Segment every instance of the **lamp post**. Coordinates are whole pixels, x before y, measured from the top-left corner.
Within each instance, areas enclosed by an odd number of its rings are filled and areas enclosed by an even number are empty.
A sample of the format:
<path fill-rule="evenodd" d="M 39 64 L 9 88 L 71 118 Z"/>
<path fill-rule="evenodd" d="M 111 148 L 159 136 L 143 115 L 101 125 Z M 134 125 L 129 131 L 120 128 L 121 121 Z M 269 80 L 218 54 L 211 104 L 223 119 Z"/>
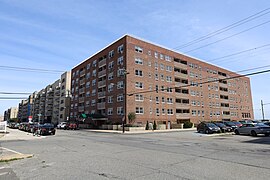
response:
<path fill-rule="evenodd" d="M 124 105 L 123 110 L 122 125 L 122 131 L 124 134 L 125 130 L 125 126 L 124 128 L 126 116 L 126 101 L 127 103 L 126 98 L 127 98 L 126 87 L 126 75 L 129 74 L 126 70 L 127 69 L 122 68 L 124 69 L 120 69 L 124 72 L 120 75 L 124 78 L 122 79 L 124 79 L 123 82 L 124 100 L 123 99 Z"/>

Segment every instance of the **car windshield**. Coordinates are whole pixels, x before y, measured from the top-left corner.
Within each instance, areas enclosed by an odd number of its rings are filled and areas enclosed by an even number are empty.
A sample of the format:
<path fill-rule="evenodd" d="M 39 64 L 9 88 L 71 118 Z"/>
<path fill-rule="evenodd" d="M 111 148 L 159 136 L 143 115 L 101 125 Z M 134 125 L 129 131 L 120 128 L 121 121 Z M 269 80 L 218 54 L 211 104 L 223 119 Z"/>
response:
<path fill-rule="evenodd" d="M 232 122 L 237 125 L 242 125 L 240 124 L 242 123 L 238 122 L 234 121 L 236 122 Z"/>
<path fill-rule="evenodd" d="M 209 127 L 216 127 L 216 125 L 212 123 L 207 123 L 206 125 Z"/>
<path fill-rule="evenodd" d="M 225 127 L 226 126 L 222 123 L 214 123 L 217 125 L 221 127 Z"/>
<path fill-rule="evenodd" d="M 232 126 L 236 125 L 232 122 L 225 122 L 229 125 Z"/>
<path fill-rule="evenodd" d="M 262 123 L 257 123 L 256 126 L 261 127 L 268 127 L 266 124 Z"/>

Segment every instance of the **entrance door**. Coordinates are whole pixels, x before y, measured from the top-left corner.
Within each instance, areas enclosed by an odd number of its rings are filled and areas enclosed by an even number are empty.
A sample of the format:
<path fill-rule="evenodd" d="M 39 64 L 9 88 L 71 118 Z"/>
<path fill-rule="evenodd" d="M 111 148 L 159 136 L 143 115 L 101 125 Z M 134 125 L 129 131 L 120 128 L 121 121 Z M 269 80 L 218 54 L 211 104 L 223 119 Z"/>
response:
<path fill-rule="evenodd" d="M 170 125 L 170 121 L 168 121 L 168 129 L 171 129 Z"/>

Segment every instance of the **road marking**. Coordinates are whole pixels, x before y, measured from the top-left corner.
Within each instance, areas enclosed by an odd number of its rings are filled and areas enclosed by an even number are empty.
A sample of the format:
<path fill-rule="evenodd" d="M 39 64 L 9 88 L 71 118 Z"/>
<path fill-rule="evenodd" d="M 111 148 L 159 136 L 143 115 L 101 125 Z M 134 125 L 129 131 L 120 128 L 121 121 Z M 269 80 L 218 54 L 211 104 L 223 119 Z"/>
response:
<path fill-rule="evenodd" d="M 0 167 L 0 170 L 3 169 L 7 168 L 5 167 Z"/>
<path fill-rule="evenodd" d="M 17 154 L 24 155 L 21 153 L 7 148 L 1 147 L 3 149 Z"/>

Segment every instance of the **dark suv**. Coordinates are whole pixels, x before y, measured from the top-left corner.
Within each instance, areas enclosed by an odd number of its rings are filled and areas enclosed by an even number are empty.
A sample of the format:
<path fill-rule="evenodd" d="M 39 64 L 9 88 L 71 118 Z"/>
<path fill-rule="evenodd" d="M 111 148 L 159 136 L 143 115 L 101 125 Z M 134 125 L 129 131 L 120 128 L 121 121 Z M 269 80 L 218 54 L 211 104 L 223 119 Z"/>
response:
<path fill-rule="evenodd" d="M 55 135 L 56 130 L 53 124 L 47 123 L 43 124 L 41 124 L 35 125 L 33 134 L 36 135 L 34 134 L 39 135 L 47 135 L 52 134 L 50 135 Z"/>
<path fill-rule="evenodd" d="M 219 127 L 212 123 L 208 122 L 201 122 L 201 123 L 197 125 L 197 132 L 202 133 L 209 134 L 216 133 L 220 133 L 221 131 L 221 129 Z"/>

